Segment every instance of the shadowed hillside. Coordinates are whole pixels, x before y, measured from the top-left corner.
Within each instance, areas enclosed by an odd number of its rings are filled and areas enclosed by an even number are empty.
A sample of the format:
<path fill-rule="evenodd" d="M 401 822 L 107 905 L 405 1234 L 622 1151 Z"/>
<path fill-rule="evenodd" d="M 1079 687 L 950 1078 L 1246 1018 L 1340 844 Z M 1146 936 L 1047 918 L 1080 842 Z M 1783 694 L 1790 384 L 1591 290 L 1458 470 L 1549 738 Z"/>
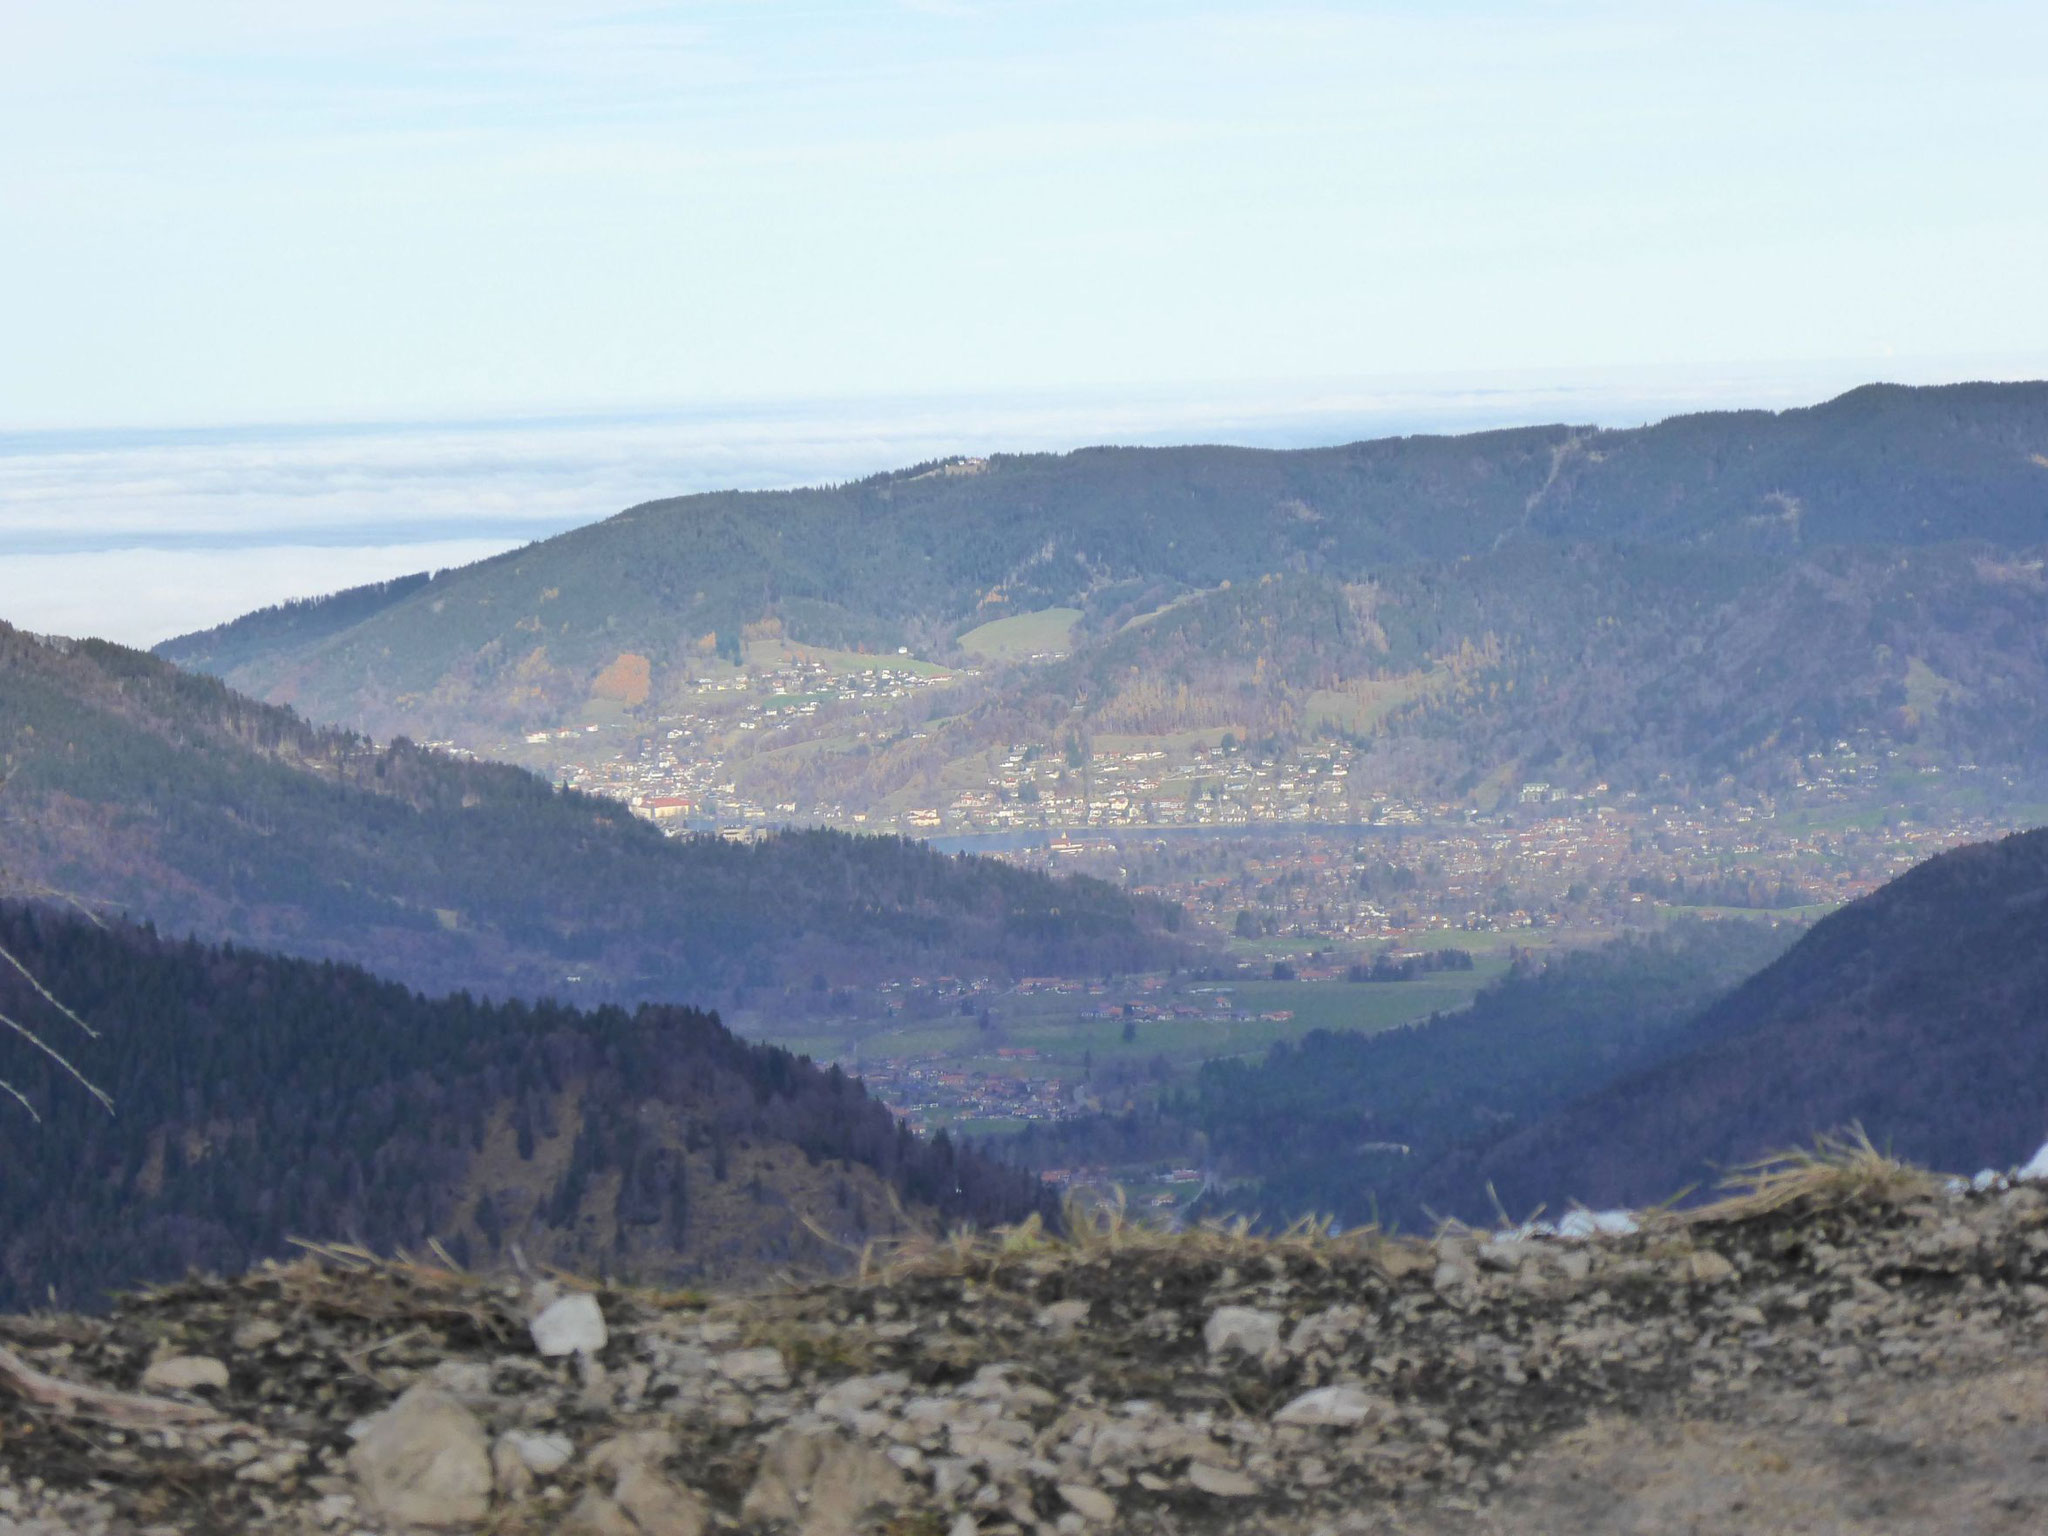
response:
<path fill-rule="evenodd" d="M 416 987 L 593 1000 L 706 1000 L 741 989 L 822 987 L 916 972 L 999 976 L 1076 969 L 1091 973 L 1163 964 L 1180 951 L 1165 931 L 1179 913 L 1089 880 L 1056 880 L 991 861 L 945 857 L 899 839 L 795 832 L 750 845 L 667 838 L 614 802 L 561 792 L 525 772 L 315 727 L 146 655 L 99 642 L 45 644 L 0 625 L 0 867 L 15 894 L 59 894 L 208 937 L 363 963 Z"/>
<path fill-rule="evenodd" d="M 1202 1209 L 1252 1215 L 1275 1227 L 1308 1215 L 1415 1230 L 1433 1226 L 1432 1212 L 1481 1220 L 1493 1214 L 1482 1180 L 1468 1176 L 1472 1158 L 1608 1082 L 1669 1056 L 1693 1015 L 1786 949 L 1798 930 L 1751 920 L 1677 922 L 1664 932 L 1616 940 L 1596 949 L 1525 958 L 1461 1010 L 1378 1033 L 1320 1030 L 1272 1048 L 1261 1060 L 1221 1059 L 1206 1063 L 1190 1088 L 1141 1110 L 1030 1129 L 1007 1144 L 1012 1154 L 1038 1167 L 1171 1161 L 1200 1163 L 1212 1182 Z"/>
<path fill-rule="evenodd" d="M 917 1140 L 857 1083 L 775 1048 L 743 1044 L 712 1015 L 672 1006 L 598 1010 L 426 998 L 357 969 L 162 939 L 152 932 L 14 905 L 0 907 L 0 945 L 99 1032 L 82 1039 L 12 966 L 0 970 L 0 1014 L 33 1022 L 115 1100 L 108 1116 L 52 1063 L 16 1043 L 1 1074 L 25 1092 L 41 1123 L 11 1103 L 0 1114 L 1 1307 L 39 1305 L 54 1286 L 71 1305 L 98 1305 L 110 1287 L 177 1278 L 192 1267 L 231 1272 L 290 1251 L 287 1238 L 307 1235 L 422 1251 L 431 1238 L 476 1265 L 503 1264 L 513 1243 L 530 1259 L 652 1279 L 839 1266 L 868 1238 L 949 1221 L 1014 1221 L 1043 1205 L 1036 1182 L 945 1142 Z"/>
<path fill-rule="evenodd" d="M 1687 1184 L 1712 1183 L 1718 1170 L 1856 1120 L 1899 1155 L 1933 1166 L 1968 1171 L 2007 1163 L 2048 1136 L 2048 828 L 1943 853 L 1823 921 L 1794 948 L 1690 1022 L 1663 1064 L 1617 1081 L 1464 1165 L 1442 1168 L 1433 1188 L 1468 1205 L 1478 1182 L 1491 1179 L 1512 1208 L 1574 1196 L 1599 1205 L 1663 1199 Z"/>
<path fill-rule="evenodd" d="M 1443 1216 L 1479 1221 L 1569 1205 L 1640 1206 L 1715 1187 L 1729 1169 L 1854 1123 L 1911 1161 L 1965 1172 L 2004 1164 L 2048 1138 L 2048 828 L 1941 854 L 1806 930 L 1733 920 L 1701 922 L 1523 965 L 1482 991 L 1469 1009 L 1373 1036 L 1318 1031 L 1257 1061 L 1211 1061 L 1191 1089 L 1141 1111 L 1034 1129 L 1013 1142 L 1015 1154 L 1039 1167 L 1200 1160 L 1212 1182 L 1202 1209 L 1246 1212 L 1276 1226 L 1309 1214 L 1424 1228 Z"/>

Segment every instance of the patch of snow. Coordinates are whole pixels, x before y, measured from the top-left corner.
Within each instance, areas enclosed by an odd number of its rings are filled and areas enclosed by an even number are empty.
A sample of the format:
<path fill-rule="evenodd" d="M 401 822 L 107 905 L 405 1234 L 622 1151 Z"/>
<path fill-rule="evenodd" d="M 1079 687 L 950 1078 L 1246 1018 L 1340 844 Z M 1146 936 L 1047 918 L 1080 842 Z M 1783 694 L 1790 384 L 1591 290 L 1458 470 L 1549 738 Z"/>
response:
<path fill-rule="evenodd" d="M 2041 1181 L 2048 1181 L 2048 1144 L 2044 1144 L 2027 1163 L 2017 1170 L 2014 1176 L 2017 1180 L 2030 1182 Z"/>
<path fill-rule="evenodd" d="M 1625 1236 L 1639 1232 L 1639 1224 L 1633 1214 L 1625 1210 L 1592 1211 L 1581 1209 L 1569 1213 L 1557 1223 L 1557 1235 L 1565 1239 L 1586 1240 L 1598 1236 Z"/>

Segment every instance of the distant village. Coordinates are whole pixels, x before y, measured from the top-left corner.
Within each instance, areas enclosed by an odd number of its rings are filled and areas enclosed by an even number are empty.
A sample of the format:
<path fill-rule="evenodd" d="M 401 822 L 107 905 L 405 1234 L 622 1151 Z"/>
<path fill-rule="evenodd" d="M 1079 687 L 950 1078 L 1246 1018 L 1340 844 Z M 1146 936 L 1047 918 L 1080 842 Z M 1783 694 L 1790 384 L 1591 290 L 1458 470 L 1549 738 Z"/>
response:
<path fill-rule="evenodd" d="M 1962 764 L 1942 773 L 1862 734 L 1805 759 L 1781 794 L 1711 799 L 1527 779 L 1496 786 L 1493 806 L 1411 798 L 1369 782 L 1363 753 L 1341 737 L 1284 750 L 1212 730 L 1173 737 L 1035 740 L 948 761 L 934 740 L 930 758 L 950 791 L 926 797 L 768 799 L 743 792 L 754 764 L 811 750 L 832 770 L 812 777 L 845 793 L 859 784 L 840 764 L 923 740 L 940 691 L 972 683 L 976 672 L 892 656 L 826 663 L 794 654 L 777 663 L 704 675 L 655 718 L 618 718 L 536 733 L 490 750 L 551 773 L 560 784 L 617 799 L 669 834 L 753 839 L 793 825 L 898 833 L 1059 873 L 1087 873 L 1177 904 L 1243 976 L 1316 983 L 1396 976 L 1450 950 L 1588 943 L 1684 916 L 1807 920 L 1872 889 L 1939 849 L 2016 829 L 2012 784 Z M 1118 1108 L 1140 1084 L 1104 1091 L 1102 1073 L 996 1033 L 933 1049 L 854 1049 L 840 1061 L 911 1126 L 1014 1126 Z M 1068 978 L 916 980 L 848 998 L 856 1042 L 889 1022 L 1056 1003 L 1069 1026 L 1117 1018 L 1125 1029 L 1172 1030 L 1196 1020 L 1287 1029 L 1288 1006 L 1239 1004 L 1228 979 L 1206 985 L 1154 977 L 1109 983 Z"/>
<path fill-rule="evenodd" d="M 1999 836 L 2040 817 L 2015 801 L 2016 785 L 1964 763 L 1943 772 L 1862 733 L 1804 759 L 1780 794 L 1706 798 L 1528 779 L 1497 786 L 1493 806 L 1411 798 L 1368 783 L 1364 754 L 1340 737 L 1288 750 L 1211 731 L 1158 739 L 1036 740 L 949 761 L 931 744 L 951 792 L 926 798 L 761 800 L 741 792 L 751 763 L 819 743 L 830 762 L 923 739 L 930 692 L 972 682 L 974 672 L 884 656 L 859 667 L 802 660 L 697 678 L 684 703 L 659 715 L 539 732 L 491 751 L 550 771 L 560 784 L 615 798 L 668 833 L 750 840 L 793 825 L 900 833 L 1062 874 L 1085 873 L 1173 902 L 1228 960 L 1212 978 L 920 978 L 847 994 L 843 1041 L 824 1049 L 912 1128 L 1006 1129 L 1132 1106 L 1189 1068 L 1142 1044 L 1105 1065 L 1072 1044 L 1104 1020 L 1168 1046 L 1192 1024 L 1233 1026 L 1233 1036 L 1299 1027 L 1270 984 L 1402 979 L 1450 954 L 1535 952 L 1658 927 L 1678 918 L 1810 921 L 1950 845 Z M 1199 1171 L 1161 1167 L 1147 1175 L 1141 1202 L 1171 1209 L 1200 1192 Z M 987 1021 L 1022 1014 L 1053 1025 L 1063 1047 L 1045 1053 Z M 1056 1183 L 1099 1184 L 1102 1169 L 1053 1170 Z M 950 1018 L 950 1039 L 902 1048 Z M 1249 978 L 1265 984 L 1263 1003 L 1241 1002 Z"/>
<path fill-rule="evenodd" d="M 668 832 L 748 839 L 785 825 L 902 833 L 1054 870 L 1092 873 L 1174 901 L 1231 938 L 1301 951 L 1408 943 L 1447 933 L 1589 935 L 1624 930 L 1667 908 L 1821 909 L 1851 899 L 1940 848 L 2012 829 L 1996 808 L 2012 789 L 1965 764 L 1948 772 L 1903 763 L 1897 750 L 1859 736 L 1806 759 L 1785 793 L 1698 803 L 1607 786 L 1509 782 L 1494 808 L 1412 798 L 1362 782 L 1360 751 L 1340 738 L 1282 753 L 1214 732 L 1157 740 L 1028 741 L 948 766 L 959 787 L 928 802 L 751 799 L 742 765 L 817 739 L 819 710 L 833 710 L 834 750 L 915 741 L 925 734 L 905 701 L 972 680 L 976 673 L 888 656 L 856 667 L 793 656 L 774 665 L 697 678 L 682 703 L 657 717 L 537 732 L 492 754 L 529 757 L 565 785 L 618 799 Z"/>

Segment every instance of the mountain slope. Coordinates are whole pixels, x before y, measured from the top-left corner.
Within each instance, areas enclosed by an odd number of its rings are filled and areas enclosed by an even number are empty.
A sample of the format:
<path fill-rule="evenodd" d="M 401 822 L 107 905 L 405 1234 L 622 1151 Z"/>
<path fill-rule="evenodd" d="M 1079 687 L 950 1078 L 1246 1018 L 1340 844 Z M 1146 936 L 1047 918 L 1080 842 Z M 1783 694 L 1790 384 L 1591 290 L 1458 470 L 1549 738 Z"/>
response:
<path fill-rule="evenodd" d="M 1805 411 L 1713 413 L 1620 432 L 1557 426 L 1281 452 L 1220 448 L 1114 449 L 950 462 L 834 488 L 660 501 L 472 567 L 263 613 L 165 644 L 162 654 L 319 717 L 485 746 L 616 706 L 622 661 L 647 682 L 625 692 L 629 718 L 702 708 L 693 679 L 770 641 L 960 659 L 959 636 L 1003 615 L 1076 610 L 1064 664 L 988 666 L 979 686 L 908 713 L 888 750 L 878 729 L 856 776 L 868 807 L 992 745 L 1090 731 L 1145 735 L 1224 726 L 1290 741 L 1328 730 L 1404 745 L 1385 768 L 1406 790 L 1463 794 L 1495 772 L 1709 784 L 1726 773 L 1768 782 L 1783 758 L 1861 728 L 1952 762 L 2024 766 L 2047 737 L 2048 384 L 1865 388 Z M 728 745 L 741 790 L 761 803 L 808 802 L 820 770 L 806 753 L 769 751 L 765 736 Z M 1659 728 L 1639 742 L 1626 727 L 1642 719 Z"/>
<path fill-rule="evenodd" d="M 16 1041 L 1 1072 L 41 1111 L 40 1124 L 10 1103 L 1 1115 L 0 1308 L 42 1304 L 53 1286 L 72 1304 L 97 1304 L 108 1287 L 177 1278 L 193 1266 L 228 1273 L 285 1253 L 294 1234 L 351 1239 L 384 1251 L 438 1240 L 479 1266 L 499 1262 L 513 1242 L 532 1260 L 648 1277 L 751 1273 L 790 1263 L 829 1267 L 870 1236 L 953 1220 L 1017 1220 L 1042 1204 L 1036 1183 L 943 1142 L 914 1139 L 859 1084 L 776 1049 L 740 1043 L 712 1016 L 684 1008 L 596 1011 L 426 998 L 352 968 L 166 940 L 148 931 L 8 904 L 0 907 L 0 945 L 100 1032 L 97 1040 L 79 1039 L 12 966 L 0 971 L 0 1012 L 36 1026 L 115 1099 L 107 1116 L 49 1062 Z"/>
<path fill-rule="evenodd" d="M 1087 880 L 1056 881 L 991 861 L 946 858 L 901 840 L 806 832 L 744 846 L 709 839 L 669 840 L 613 802 L 560 792 L 516 769 L 447 758 L 399 740 L 381 748 L 347 732 L 323 731 L 140 653 L 101 643 L 46 645 L 0 625 L 0 869 L 16 893 L 59 893 L 182 931 L 363 964 L 420 988 L 608 1000 L 707 999 L 737 988 L 820 987 L 915 972 L 1008 975 L 1078 968 L 1091 973 L 1164 963 L 1179 951 L 1163 930 L 1178 914 Z"/>
<path fill-rule="evenodd" d="M 1492 1180 L 1512 1210 L 1573 1196 L 1597 1204 L 1660 1201 L 1687 1184 L 1712 1183 L 1718 1169 L 1776 1151 L 1855 1120 L 1901 1157 L 1962 1173 L 2007 1163 L 2048 1136 L 2048 828 L 1941 854 L 1816 925 L 1802 942 L 1690 1022 L 1663 1064 L 1620 1080 L 1434 1179 L 1435 1190 L 1468 1205 L 1484 1180 Z"/>

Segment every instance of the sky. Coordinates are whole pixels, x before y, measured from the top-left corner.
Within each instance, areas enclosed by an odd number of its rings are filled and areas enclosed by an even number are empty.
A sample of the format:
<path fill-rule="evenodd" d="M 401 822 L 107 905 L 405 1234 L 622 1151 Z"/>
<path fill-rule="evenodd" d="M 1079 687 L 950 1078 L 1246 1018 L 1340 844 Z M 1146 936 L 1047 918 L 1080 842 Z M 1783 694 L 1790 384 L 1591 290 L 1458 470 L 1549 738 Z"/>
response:
<path fill-rule="evenodd" d="M 0 617 L 144 641 L 284 596 L 469 557 L 677 490 L 837 479 L 942 452 L 1192 438 L 1288 443 L 1543 419 L 1626 421 L 1706 404 L 1802 404 L 1864 380 L 2047 375 L 2048 6 L 1832 0 L 1264 5 L 1101 0 L 747 0 L 659 5 L 586 0 L 8 1 L 0 22 Z"/>

